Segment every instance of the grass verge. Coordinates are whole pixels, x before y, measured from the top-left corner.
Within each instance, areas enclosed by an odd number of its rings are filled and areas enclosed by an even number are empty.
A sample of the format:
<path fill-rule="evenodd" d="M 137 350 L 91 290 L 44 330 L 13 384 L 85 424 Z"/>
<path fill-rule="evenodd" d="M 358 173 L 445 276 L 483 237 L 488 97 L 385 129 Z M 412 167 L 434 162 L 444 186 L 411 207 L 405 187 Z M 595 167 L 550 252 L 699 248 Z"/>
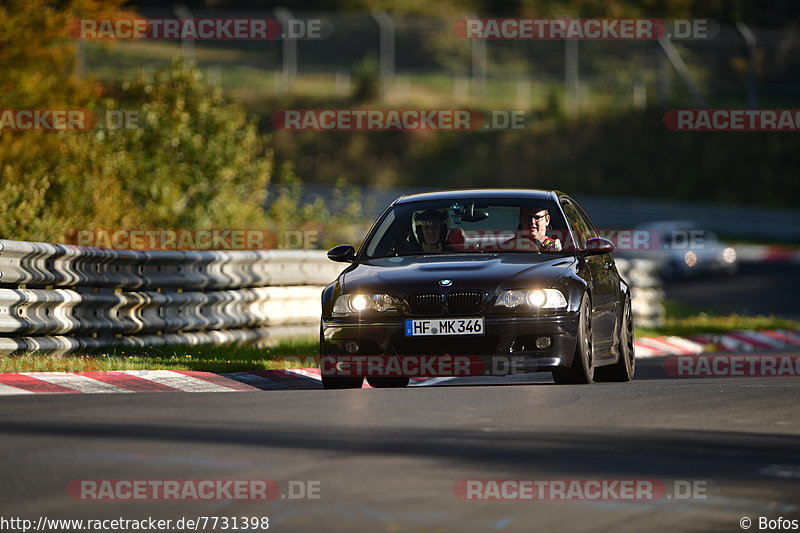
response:
<path fill-rule="evenodd" d="M 739 330 L 800 329 L 800 322 L 774 316 L 743 316 L 736 314 L 723 315 L 685 304 L 667 300 L 665 303 L 666 317 L 664 326 L 656 328 L 635 328 L 635 337 L 672 336 L 685 336 L 701 334 L 716 334 Z"/>
<path fill-rule="evenodd" d="M 65 372 L 131 370 L 190 370 L 214 372 L 230 372 L 302 366 L 309 366 L 304 358 L 318 354 L 318 341 L 316 337 L 283 340 L 267 349 L 244 345 L 194 346 L 190 345 L 116 349 L 98 353 L 57 356 L 40 354 L 6 355 L 0 356 L 0 372 Z M 297 357 L 297 361 L 283 359 Z"/>

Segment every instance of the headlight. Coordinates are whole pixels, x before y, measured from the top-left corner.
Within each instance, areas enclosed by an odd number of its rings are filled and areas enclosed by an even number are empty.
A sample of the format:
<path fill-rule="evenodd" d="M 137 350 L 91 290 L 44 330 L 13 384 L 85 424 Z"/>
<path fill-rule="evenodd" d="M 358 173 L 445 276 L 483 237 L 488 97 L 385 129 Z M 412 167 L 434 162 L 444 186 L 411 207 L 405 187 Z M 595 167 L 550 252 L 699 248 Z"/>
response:
<path fill-rule="evenodd" d="M 394 302 L 388 294 L 343 294 L 338 297 L 333 308 L 333 313 L 340 314 L 347 314 L 360 313 L 367 310 L 382 312 L 395 308 Z"/>
<path fill-rule="evenodd" d="M 514 290 L 506 290 L 500 293 L 497 299 L 496 306 L 502 306 L 511 308 L 520 306 L 526 303 L 531 307 L 548 309 L 566 307 L 567 303 L 563 294 L 558 289 L 534 289 L 532 290 L 520 289 Z"/>
<path fill-rule="evenodd" d="M 723 250 L 722 258 L 723 256 L 723 261 L 730 264 L 736 262 L 736 252 L 734 248 L 728 247 Z"/>

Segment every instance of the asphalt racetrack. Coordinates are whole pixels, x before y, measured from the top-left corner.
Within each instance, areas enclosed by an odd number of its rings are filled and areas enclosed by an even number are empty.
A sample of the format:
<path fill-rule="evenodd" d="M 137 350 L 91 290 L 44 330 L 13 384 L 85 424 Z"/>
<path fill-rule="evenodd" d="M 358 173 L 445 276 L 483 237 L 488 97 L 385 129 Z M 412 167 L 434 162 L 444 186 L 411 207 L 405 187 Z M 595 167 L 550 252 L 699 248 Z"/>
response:
<path fill-rule="evenodd" d="M 736 313 L 749 316 L 774 314 L 781 317 L 800 321 L 800 264 L 786 262 L 741 264 L 736 276 L 705 276 L 678 282 L 665 283 L 665 292 L 666 298 L 694 306 L 701 309 L 721 313 Z"/>
<path fill-rule="evenodd" d="M 663 369 L 663 359 L 641 360 L 634 383 L 555 386 L 545 373 L 509 378 L 466 378 L 438 386 L 395 389 L 269 391 L 240 393 L 70 394 L 4 397 L 0 421 L 1 515 L 30 518 L 172 518 L 204 516 L 269 516 L 271 531 L 403 532 L 527 531 L 741 531 L 740 520 L 746 516 L 757 531 L 759 517 L 800 519 L 800 392 L 795 378 L 670 378 Z M 66 493 L 71 481 L 87 479 L 267 479 L 279 482 L 284 499 L 257 502 L 225 501 L 206 502 L 78 501 Z M 458 482 L 485 480 L 650 480 L 667 490 L 657 499 L 594 501 L 465 501 Z M 319 499 L 292 500 L 290 481 L 319 482 Z"/>

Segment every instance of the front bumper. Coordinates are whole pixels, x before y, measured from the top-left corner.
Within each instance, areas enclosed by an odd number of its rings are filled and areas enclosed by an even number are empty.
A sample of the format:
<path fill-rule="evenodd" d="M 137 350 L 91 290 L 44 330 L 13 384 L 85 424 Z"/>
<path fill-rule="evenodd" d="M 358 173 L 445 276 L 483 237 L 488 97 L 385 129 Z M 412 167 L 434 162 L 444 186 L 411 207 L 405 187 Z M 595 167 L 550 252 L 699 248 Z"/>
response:
<path fill-rule="evenodd" d="M 410 358 L 425 356 L 460 357 L 461 362 L 469 360 L 470 375 L 504 375 L 548 370 L 571 365 L 575 348 L 579 317 L 577 313 L 566 313 L 555 316 L 496 317 L 484 316 L 484 335 L 432 336 L 405 337 L 404 318 L 400 317 L 376 321 L 352 319 L 322 318 L 323 339 L 322 354 L 327 355 L 334 361 L 338 359 L 346 361 L 355 356 L 396 356 L 400 358 Z M 534 341 L 540 337 L 549 337 L 551 342 L 549 348 L 537 349 Z M 358 351 L 350 353 L 345 350 L 345 345 L 349 340 L 358 343 Z"/>

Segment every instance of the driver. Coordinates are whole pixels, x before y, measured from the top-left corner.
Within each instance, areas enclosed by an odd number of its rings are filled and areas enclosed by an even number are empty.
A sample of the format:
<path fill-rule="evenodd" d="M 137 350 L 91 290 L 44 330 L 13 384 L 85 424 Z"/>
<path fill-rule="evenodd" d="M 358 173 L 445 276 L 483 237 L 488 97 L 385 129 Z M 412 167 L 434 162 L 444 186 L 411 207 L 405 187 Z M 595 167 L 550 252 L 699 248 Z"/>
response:
<path fill-rule="evenodd" d="M 415 216 L 416 231 L 422 252 L 428 253 L 432 253 L 445 251 L 449 248 L 447 244 L 447 221 L 448 217 L 447 213 L 431 209 L 429 209 Z"/>
<path fill-rule="evenodd" d="M 530 239 L 539 251 L 562 251 L 561 240 L 550 238 L 545 234 L 550 223 L 550 216 L 547 209 L 529 208 L 522 208 L 519 217 L 520 223 L 521 237 Z"/>

